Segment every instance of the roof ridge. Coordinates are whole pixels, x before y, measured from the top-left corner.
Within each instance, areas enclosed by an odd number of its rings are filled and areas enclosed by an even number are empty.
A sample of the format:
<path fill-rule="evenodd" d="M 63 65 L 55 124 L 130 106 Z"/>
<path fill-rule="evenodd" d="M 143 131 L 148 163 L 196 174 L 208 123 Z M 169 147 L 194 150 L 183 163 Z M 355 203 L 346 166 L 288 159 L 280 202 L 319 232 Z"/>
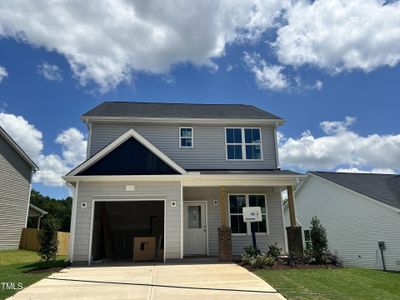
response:
<path fill-rule="evenodd" d="M 175 104 L 184 105 L 222 105 L 220 106 L 226 105 L 245 106 L 253 107 L 262 110 L 256 106 L 252 104 L 234 103 L 200 103 L 180 102 L 171 102 L 151 101 L 123 101 L 117 100 L 119 101 L 103 101 L 100 105 L 104 103 L 116 103 L 129 104 L 133 103 L 140 104 L 153 104 L 172 105 L 177 105 Z"/>

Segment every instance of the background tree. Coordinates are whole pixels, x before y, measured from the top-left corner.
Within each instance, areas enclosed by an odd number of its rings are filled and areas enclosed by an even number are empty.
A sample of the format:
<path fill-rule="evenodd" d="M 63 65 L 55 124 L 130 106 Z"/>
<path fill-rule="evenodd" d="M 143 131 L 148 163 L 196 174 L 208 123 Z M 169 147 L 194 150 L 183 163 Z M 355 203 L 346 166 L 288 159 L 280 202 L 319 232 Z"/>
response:
<path fill-rule="evenodd" d="M 64 199 L 56 199 L 45 196 L 36 190 L 32 189 L 30 200 L 30 203 L 48 212 L 49 213 L 42 218 L 43 223 L 47 218 L 52 217 L 58 222 L 59 227 L 59 231 L 63 231 L 70 232 L 71 209 L 72 205 L 72 198 L 68 197 Z M 35 227 L 32 220 L 28 220 L 28 227 Z"/>
<path fill-rule="evenodd" d="M 326 230 L 322 225 L 318 217 L 316 216 L 312 218 L 310 231 L 312 246 L 312 253 L 316 263 L 319 264 L 324 263 L 324 254 L 327 252 L 328 248 L 328 244 Z"/>

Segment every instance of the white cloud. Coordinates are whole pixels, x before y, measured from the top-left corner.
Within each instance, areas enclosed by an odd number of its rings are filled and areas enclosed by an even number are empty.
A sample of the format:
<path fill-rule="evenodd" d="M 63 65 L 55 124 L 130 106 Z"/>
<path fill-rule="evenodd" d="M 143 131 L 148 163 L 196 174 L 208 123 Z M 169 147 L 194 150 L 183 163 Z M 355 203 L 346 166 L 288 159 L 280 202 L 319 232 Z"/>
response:
<path fill-rule="evenodd" d="M 359 169 L 355 167 L 351 167 L 353 168 L 340 168 L 336 170 L 336 172 L 355 173 L 374 173 L 389 174 L 393 174 L 397 173 L 392 169 L 388 168 L 381 169 L 379 168 L 375 168 L 370 170 L 365 170 Z"/>
<path fill-rule="evenodd" d="M 8 77 L 8 72 L 5 67 L 1 66 L 0 67 L 0 83 L 2 82 L 4 78 Z"/>
<path fill-rule="evenodd" d="M 53 65 L 46 62 L 43 63 L 37 66 L 38 73 L 42 75 L 45 78 L 52 81 L 62 81 L 63 77 L 62 79 L 61 69 L 56 65 Z"/>
<path fill-rule="evenodd" d="M 80 131 L 75 128 L 70 128 L 60 133 L 54 141 L 62 146 L 61 156 L 54 154 L 47 155 L 44 153 L 43 138 L 43 134 L 25 119 L 21 116 L 0 112 L 0 124 L 6 131 L 31 158 L 39 166 L 40 170 L 34 174 L 33 181 L 39 183 L 52 186 L 62 186 L 64 183 L 61 176 L 66 174 L 70 170 L 85 159 L 86 153 L 86 141 L 84 136 Z"/>
<path fill-rule="evenodd" d="M 306 131 L 298 138 L 286 138 L 281 132 L 279 135 L 280 155 L 282 166 L 299 169 L 303 171 L 310 170 L 357 170 L 383 172 L 400 171 L 400 134 L 394 134 L 382 135 L 374 134 L 363 136 L 351 130 L 350 127 L 355 122 L 355 118 L 351 117 L 346 117 L 345 121 L 326 121 L 319 123 L 324 134 L 316 138 L 310 131 Z"/>
<path fill-rule="evenodd" d="M 277 31 L 277 38 L 274 44 L 279 61 L 283 64 L 297 66 L 308 64 L 323 68 L 333 72 L 340 72 L 346 70 L 359 69 L 368 72 L 382 66 L 394 66 L 400 62 L 400 4 L 397 0 L 390 3 L 379 0 L 354 0 L 350 1 L 336 0 L 318 0 L 314 1 L 298 1 L 288 8 L 285 17 L 288 23 Z"/>
<path fill-rule="evenodd" d="M 282 72 L 284 67 L 276 65 L 271 65 L 266 62 L 259 54 L 255 53 L 250 54 L 245 52 L 244 55 L 244 61 L 246 65 L 254 75 L 258 87 L 262 89 L 278 90 L 282 90 L 288 88 L 289 84 L 286 77 Z"/>
<path fill-rule="evenodd" d="M 0 36 L 11 37 L 35 46 L 43 47 L 50 51 L 55 51 L 65 56 L 69 63 L 74 74 L 83 86 L 93 82 L 99 86 L 102 92 L 108 91 L 123 81 L 131 81 L 133 72 L 168 73 L 175 64 L 190 62 L 194 65 L 216 67 L 211 59 L 224 55 L 225 46 L 230 43 L 258 39 L 265 30 L 276 25 L 282 10 L 290 2 L 278 0 L 267 1 L 259 0 L 246 1 L 238 0 L 211 0 L 197 1 L 177 0 L 172 3 L 157 0 L 141 1 L 108 0 L 104 1 L 56 1 L 50 5 L 44 0 L 31 1 L 27 0 L 6 0 L 0 2 Z"/>

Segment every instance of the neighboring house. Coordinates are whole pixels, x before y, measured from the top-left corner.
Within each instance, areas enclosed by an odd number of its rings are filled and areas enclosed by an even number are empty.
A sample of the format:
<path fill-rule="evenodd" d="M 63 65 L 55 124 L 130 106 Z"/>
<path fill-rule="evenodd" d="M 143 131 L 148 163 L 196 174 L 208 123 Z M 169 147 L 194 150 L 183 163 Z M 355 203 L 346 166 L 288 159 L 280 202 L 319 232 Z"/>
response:
<path fill-rule="evenodd" d="M 35 227 L 35 228 L 39 229 L 40 227 L 41 218 L 45 215 L 49 213 L 36 206 L 32 204 L 29 204 L 28 220 L 29 222 L 33 223 Z M 31 221 L 29 221 L 29 220 L 33 220 Z"/>
<path fill-rule="evenodd" d="M 251 105 L 221 104 L 191 104 L 124 102 L 105 102 L 80 117 L 87 125 L 89 132 L 87 160 L 63 177 L 75 190 L 72 212 L 70 261 L 89 263 L 107 258 L 119 258 L 132 259 L 133 237 L 155 236 L 164 259 L 181 259 L 187 256 L 219 256 L 222 260 L 244 252 L 244 247 L 251 245 L 251 227 L 243 222 L 242 206 L 262 206 L 263 221 L 257 224 L 257 241 L 260 249 L 265 252 L 269 244 L 277 243 L 279 247 L 286 249 L 281 190 L 295 187 L 299 174 L 279 169 L 276 129 L 284 123 L 283 119 Z"/>
<path fill-rule="evenodd" d="M 352 266 L 379 269 L 383 266 L 378 242 L 382 241 L 385 243 L 384 258 L 387 269 L 400 271 L 400 175 L 383 174 L 316 172 L 309 172 L 307 177 L 296 190 L 296 206 L 297 220 L 304 230 L 303 238 L 305 244 L 310 242 L 308 231 L 311 219 L 315 215 L 319 217 L 327 232 L 329 248 L 337 253 L 339 258 L 345 266 Z M 288 218 L 288 214 L 285 210 L 286 218 Z"/>
<path fill-rule="evenodd" d="M 0 127 L 0 205 L 1 209 L 0 218 L 0 250 L 7 249 L 17 249 L 19 245 L 22 228 L 26 227 L 28 214 L 28 210 L 31 186 L 31 180 L 33 172 L 39 168 L 5 131 L 4 129 Z"/>

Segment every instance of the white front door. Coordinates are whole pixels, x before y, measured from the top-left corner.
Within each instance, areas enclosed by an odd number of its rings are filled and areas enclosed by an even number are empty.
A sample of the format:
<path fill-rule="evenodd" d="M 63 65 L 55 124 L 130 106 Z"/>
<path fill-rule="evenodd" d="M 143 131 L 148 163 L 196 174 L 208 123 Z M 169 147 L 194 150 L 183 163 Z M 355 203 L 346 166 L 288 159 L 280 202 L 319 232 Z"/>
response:
<path fill-rule="evenodd" d="M 193 201 L 189 202 L 184 202 L 184 215 L 183 213 L 184 221 L 184 255 L 207 255 L 207 233 L 206 202 L 196 202 Z"/>

